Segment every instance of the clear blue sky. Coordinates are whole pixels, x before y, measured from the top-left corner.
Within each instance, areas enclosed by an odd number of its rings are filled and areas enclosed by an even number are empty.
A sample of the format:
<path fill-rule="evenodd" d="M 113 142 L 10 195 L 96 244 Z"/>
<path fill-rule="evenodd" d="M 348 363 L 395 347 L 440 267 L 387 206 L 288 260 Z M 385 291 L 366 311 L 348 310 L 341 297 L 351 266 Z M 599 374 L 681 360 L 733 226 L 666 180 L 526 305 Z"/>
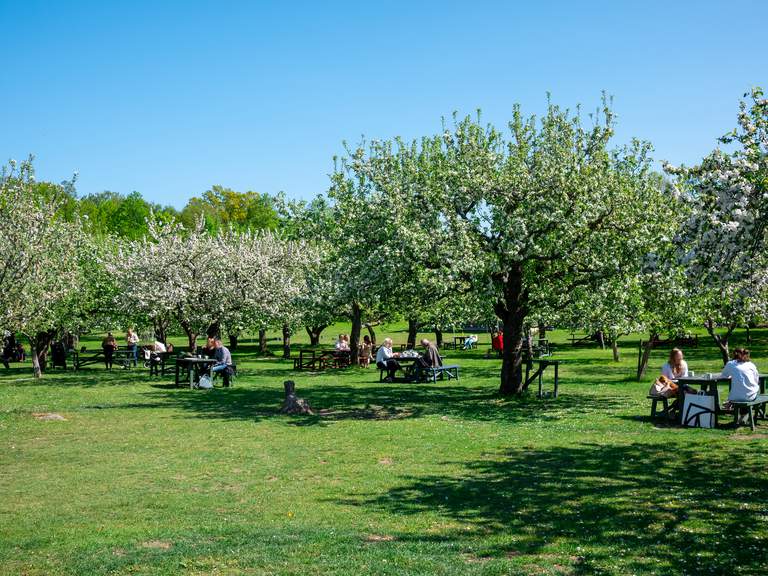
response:
<path fill-rule="evenodd" d="M 619 122 L 618 143 L 634 136 L 652 141 L 657 159 L 693 163 L 714 146 L 716 137 L 734 126 L 739 97 L 753 85 L 768 86 L 767 2 L 763 0 L 606 2 L 326 2 L 68 1 L 0 0 L 0 50 L 4 65 L 0 80 L 0 160 L 35 154 L 39 178 L 59 181 L 79 171 L 78 194 L 110 190 L 126 193 L 136 189 L 152 201 L 180 206 L 214 184 L 306 198 L 326 189 L 333 156 L 343 151 L 340 143 L 366 137 L 418 136 L 439 130 L 441 116 L 482 108 L 486 120 L 502 124 L 516 101 L 529 113 L 542 111 L 548 90 L 559 105 L 597 107 L 602 89 L 613 95 Z"/>

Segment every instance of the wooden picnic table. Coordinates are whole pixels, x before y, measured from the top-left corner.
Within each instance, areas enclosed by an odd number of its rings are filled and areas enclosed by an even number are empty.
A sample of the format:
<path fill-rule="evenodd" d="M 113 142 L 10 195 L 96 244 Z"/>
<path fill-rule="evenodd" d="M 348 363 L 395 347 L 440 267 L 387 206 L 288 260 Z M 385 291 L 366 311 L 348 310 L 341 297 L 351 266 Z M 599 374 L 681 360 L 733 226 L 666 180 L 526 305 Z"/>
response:
<path fill-rule="evenodd" d="M 189 375 L 189 385 L 190 389 L 194 388 L 195 381 L 199 381 L 200 374 L 203 368 L 216 364 L 217 360 L 214 358 L 207 357 L 201 358 L 197 357 L 181 356 L 176 359 L 175 378 L 175 384 L 179 386 L 181 382 L 180 377 L 181 367 L 184 366 Z"/>
<path fill-rule="evenodd" d="M 415 363 L 419 356 L 394 356 L 390 358 L 396 361 L 400 364 L 400 370 L 403 374 L 403 378 L 395 378 L 395 381 L 407 381 L 415 374 Z M 387 371 L 380 369 L 380 380 L 383 380 L 383 374 Z"/>
<path fill-rule="evenodd" d="M 538 390 L 537 395 L 539 398 L 543 397 L 543 375 L 547 368 L 551 366 L 554 368 L 554 384 L 553 397 L 557 398 L 559 391 L 559 360 L 541 359 L 529 359 L 526 363 L 526 371 L 523 389 L 527 389 L 532 381 L 538 378 Z M 538 363 L 538 368 L 534 370 L 532 376 L 530 373 L 533 368 L 533 362 Z"/>
<path fill-rule="evenodd" d="M 677 408 L 679 412 L 676 416 L 676 420 L 678 424 L 682 424 L 684 397 L 684 392 L 683 385 L 687 385 L 691 387 L 697 387 L 708 395 L 714 397 L 715 411 L 715 428 L 718 424 L 718 415 L 723 413 L 721 406 L 719 387 L 721 385 L 727 385 L 730 393 L 731 383 L 731 377 L 723 377 L 718 373 L 699 376 L 687 377 L 682 377 L 675 380 L 679 387 L 677 397 L 678 404 Z M 759 374 L 760 395 L 765 393 L 765 383 L 768 378 L 768 374 Z"/>

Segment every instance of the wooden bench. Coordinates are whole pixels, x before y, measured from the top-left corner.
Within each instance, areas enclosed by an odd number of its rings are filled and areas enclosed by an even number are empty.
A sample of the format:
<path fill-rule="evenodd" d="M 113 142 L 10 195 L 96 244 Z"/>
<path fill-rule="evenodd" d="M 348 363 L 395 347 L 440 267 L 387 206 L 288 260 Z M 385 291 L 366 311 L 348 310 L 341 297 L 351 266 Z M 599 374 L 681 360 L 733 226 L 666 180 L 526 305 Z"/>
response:
<path fill-rule="evenodd" d="M 748 402 L 730 402 L 734 412 L 734 426 L 739 426 L 742 410 L 746 410 L 748 414 L 748 420 L 752 431 L 755 429 L 755 420 L 760 414 L 761 409 L 765 419 L 765 406 L 768 402 L 768 395 L 762 394 L 756 397 L 755 400 Z"/>
<path fill-rule="evenodd" d="M 422 369 L 422 373 L 427 375 L 427 379 L 431 378 L 434 384 L 439 377 L 442 381 L 447 374 L 448 380 L 454 379 L 459 380 L 459 374 L 460 366 L 455 364 L 445 365 L 435 367 L 427 367 Z"/>
<path fill-rule="evenodd" d="M 663 417 L 668 420 L 673 420 L 674 418 L 670 404 L 670 400 L 674 400 L 674 398 L 670 398 L 652 395 L 648 395 L 646 398 L 652 400 L 651 411 L 651 418 L 654 419 L 658 417 Z M 661 402 L 664 410 L 658 411 L 657 409 L 657 404 Z"/>

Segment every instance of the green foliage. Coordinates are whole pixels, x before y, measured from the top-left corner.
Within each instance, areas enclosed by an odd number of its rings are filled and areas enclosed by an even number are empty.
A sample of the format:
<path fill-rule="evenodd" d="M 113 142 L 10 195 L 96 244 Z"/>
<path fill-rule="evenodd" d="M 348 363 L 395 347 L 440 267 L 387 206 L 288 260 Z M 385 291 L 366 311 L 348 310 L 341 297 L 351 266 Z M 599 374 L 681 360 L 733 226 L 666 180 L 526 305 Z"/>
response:
<path fill-rule="evenodd" d="M 105 191 L 100 193 L 88 195 L 80 199 L 78 205 L 78 213 L 86 220 L 88 230 L 93 234 L 100 236 L 110 235 L 125 239 L 138 240 L 147 234 L 147 220 L 153 212 L 159 218 L 166 221 L 174 221 L 178 216 L 176 210 L 171 207 L 163 207 L 157 204 L 150 203 L 143 199 L 140 193 L 135 191 L 125 196 L 114 192 Z"/>
<path fill-rule="evenodd" d="M 273 199 L 268 194 L 260 194 L 252 191 L 238 192 L 216 184 L 201 197 L 192 197 L 182 211 L 180 215 L 181 222 L 188 228 L 193 229 L 200 218 L 204 218 L 206 231 L 215 232 L 230 227 L 239 231 L 273 230 L 278 227 L 279 222 Z"/>

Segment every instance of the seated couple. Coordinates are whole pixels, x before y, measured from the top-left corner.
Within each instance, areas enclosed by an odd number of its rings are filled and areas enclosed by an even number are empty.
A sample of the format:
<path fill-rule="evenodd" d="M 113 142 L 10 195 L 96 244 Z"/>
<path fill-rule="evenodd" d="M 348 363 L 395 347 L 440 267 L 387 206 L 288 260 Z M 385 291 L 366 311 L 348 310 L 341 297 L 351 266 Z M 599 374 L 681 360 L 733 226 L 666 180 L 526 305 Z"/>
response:
<path fill-rule="evenodd" d="M 385 338 L 383 344 L 379 349 L 376 355 L 376 364 L 379 369 L 388 371 L 384 382 L 394 382 L 396 371 L 402 367 L 396 359 L 400 357 L 400 353 L 393 353 L 392 348 L 392 338 Z M 425 348 L 425 352 L 415 360 L 415 372 L 413 378 L 414 381 L 420 381 L 424 368 L 429 368 L 442 366 L 442 361 L 438 349 L 426 338 L 421 340 L 421 344 Z"/>
<path fill-rule="evenodd" d="M 756 366 L 751 360 L 749 349 L 735 348 L 732 353 L 732 360 L 726 363 L 719 377 L 724 378 L 730 378 L 731 382 L 728 402 L 749 402 L 754 400 L 760 392 L 759 372 Z M 669 360 L 662 368 L 662 377 L 669 380 L 674 380 L 690 376 L 687 364 L 680 349 L 674 348 L 670 353 Z"/>

